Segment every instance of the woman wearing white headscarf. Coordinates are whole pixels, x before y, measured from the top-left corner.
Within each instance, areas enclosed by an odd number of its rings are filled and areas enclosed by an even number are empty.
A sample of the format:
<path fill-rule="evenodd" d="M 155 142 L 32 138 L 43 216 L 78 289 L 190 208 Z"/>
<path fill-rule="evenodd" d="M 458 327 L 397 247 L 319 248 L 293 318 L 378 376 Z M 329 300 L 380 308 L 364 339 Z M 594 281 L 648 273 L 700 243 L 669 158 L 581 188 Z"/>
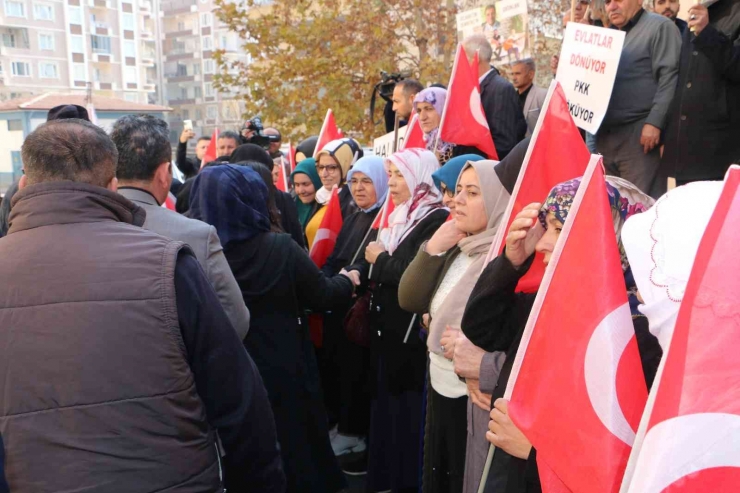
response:
<path fill-rule="evenodd" d="M 442 344 L 442 336 L 447 327 L 459 328 L 467 301 L 484 265 L 485 258 L 495 237 L 510 197 L 495 170 L 496 161 L 469 161 L 464 165 L 456 182 L 454 221 L 447 222 L 422 246 L 414 260 L 404 274 L 399 289 L 399 304 L 406 310 L 417 313 L 429 313 L 430 317 L 427 345 L 429 353 L 429 371 L 431 387 L 428 391 L 426 431 L 425 435 L 423 491 L 427 493 L 463 493 L 466 464 L 466 448 L 472 446 L 467 440 L 477 440 L 482 448 L 488 448 L 485 436 L 487 421 L 481 419 L 482 429 L 475 433 L 468 433 L 474 422 L 467 421 L 470 414 L 468 393 L 475 394 L 478 389 L 477 379 L 461 380 L 455 372 L 453 361 L 445 357 L 446 348 Z"/>
<path fill-rule="evenodd" d="M 426 362 L 426 347 L 420 336 L 418 321 L 414 315 L 402 309 L 398 302 L 398 286 L 402 276 L 423 242 L 430 238 L 449 215 L 442 205 L 440 191 L 435 188 L 431 174 L 440 166 L 433 153 L 420 149 L 410 149 L 393 154 L 384 162 L 389 175 L 389 192 L 396 209 L 388 216 L 388 224 L 379 234 L 380 241 L 369 243 L 361 263 L 348 268 L 356 281 L 365 280 L 372 269 L 369 280 L 375 284 L 370 309 L 371 343 L 371 367 L 374 373 L 374 387 L 371 409 L 370 444 L 368 471 L 368 485 L 372 491 L 417 492 L 420 472 L 419 462 L 422 427 L 422 395 L 424 386 Z"/>

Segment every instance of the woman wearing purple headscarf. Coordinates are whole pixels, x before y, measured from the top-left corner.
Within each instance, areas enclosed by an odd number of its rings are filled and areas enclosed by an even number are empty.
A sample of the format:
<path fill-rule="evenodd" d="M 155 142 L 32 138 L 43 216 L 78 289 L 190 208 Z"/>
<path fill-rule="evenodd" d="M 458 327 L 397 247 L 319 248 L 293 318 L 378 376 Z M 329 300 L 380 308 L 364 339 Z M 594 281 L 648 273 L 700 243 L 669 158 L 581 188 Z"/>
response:
<path fill-rule="evenodd" d="M 438 133 L 447 96 L 447 89 L 436 87 L 430 87 L 417 94 L 413 103 L 413 107 L 418 116 L 418 121 L 423 132 L 427 150 L 434 152 L 438 159 L 440 165 L 444 165 L 450 158 L 466 154 L 476 154 L 486 158 L 486 154 L 473 146 L 463 146 L 443 141 Z"/>

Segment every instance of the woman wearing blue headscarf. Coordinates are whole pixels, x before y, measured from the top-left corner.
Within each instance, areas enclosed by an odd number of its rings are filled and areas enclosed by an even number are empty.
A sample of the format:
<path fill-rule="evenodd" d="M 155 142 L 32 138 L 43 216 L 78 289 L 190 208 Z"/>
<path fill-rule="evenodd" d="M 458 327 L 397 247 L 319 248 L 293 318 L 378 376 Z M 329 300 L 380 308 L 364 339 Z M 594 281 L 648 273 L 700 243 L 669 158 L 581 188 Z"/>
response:
<path fill-rule="evenodd" d="M 229 264 L 252 316 L 250 330 L 244 341 L 245 346 L 259 369 L 272 405 L 289 492 L 333 493 L 346 487 L 329 442 L 326 413 L 322 401 L 317 365 L 304 314 L 307 309 L 318 311 L 329 310 L 348 303 L 352 295 L 352 282 L 344 274 L 328 278 L 321 273 L 305 252 L 288 234 L 272 232 L 267 204 L 268 190 L 260 175 L 251 168 L 227 164 L 204 168 L 195 179 L 191 193 L 190 216 L 215 226 Z M 254 463 L 244 467 L 261 467 Z"/>
<path fill-rule="evenodd" d="M 369 351 L 349 341 L 344 334 L 343 321 L 351 303 L 324 315 L 324 335 L 321 362 L 322 383 L 330 424 L 337 424 L 337 433 L 332 433 L 332 446 L 343 470 L 350 474 L 364 472 L 366 465 L 366 439 L 369 423 L 370 396 L 368 388 Z M 364 248 L 378 233 L 369 231 L 386 200 L 388 189 L 388 177 L 382 157 L 370 156 L 359 159 L 347 174 L 347 182 L 354 201 L 359 210 L 345 219 L 334 250 L 322 269 L 325 275 L 332 276 L 348 265 L 354 263 L 356 254 L 360 252 L 359 258 L 364 258 Z"/>
<path fill-rule="evenodd" d="M 460 156 L 454 157 L 433 173 L 432 178 L 436 186 L 442 193 L 442 202 L 450 210 L 452 218 L 455 208 L 455 201 L 456 189 L 458 178 L 463 168 L 467 162 L 476 162 L 484 159 L 483 157 L 475 154 L 465 154 Z"/>

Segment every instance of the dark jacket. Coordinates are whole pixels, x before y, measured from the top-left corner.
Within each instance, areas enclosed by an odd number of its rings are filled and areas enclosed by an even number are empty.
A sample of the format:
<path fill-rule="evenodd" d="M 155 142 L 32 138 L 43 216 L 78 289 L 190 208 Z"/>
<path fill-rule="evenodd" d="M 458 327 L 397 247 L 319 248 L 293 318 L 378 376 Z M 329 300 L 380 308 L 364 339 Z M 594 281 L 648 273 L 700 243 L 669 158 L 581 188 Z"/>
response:
<path fill-rule="evenodd" d="M 323 405 L 315 356 L 304 314 L 307 309 L 322 311 L 347 302 L 352 296 L 352 283 L 345 275 L 328 278 L 321 273 L 305 252 L 287 234 L 263 233 L 249 240 L 229 246 L 224 251 L 251 314 L 251 327 L 244 344 L 256 362 L 266 386 L 275 417 L 289 492 L 300 493 L 331 493 L 344 488 L 344 482 L 329 441 L 326 413 Z"/>
<path fill-rule="evenodd" d="M 385 369 L 384 374 L 387 378 L 385 385 L 391 394 L 396 395 L 408 390 L 421 391 L 424 387 L 426 364 L 426 345 L 420 336 L 420 318 L 416 318 L 407 342 L 403 342 L 413 316 L 401 308 L 398 301 L 398 288 L 402 275 L 417 253 L 422 243 L 430 238 L 445 221 L 449 214 L 446 210 L 440 209 L 431 213 L 421 221 L 416 226 L 398 246 L 392 256 L 387 253 L 380 253 L 374 265 L 371 280 L 376 283 L 373 293 L 370 313 L 372 342 L 371 347 L 373 364 L 377 365 L 382 356 Z M 347 270 L 359 270 L 363 279 L 367 279 L 370 265 L 363 258 L 360 262 Z"/>
<path fill-rule="evenodd" d="M 665 139 L 665 148 L 661 166 L 662 183 L 666 176 L 674 176 L 680 181 L 722 179 L 730 164 L 740 162 L 740 0 L 719 0 L 708 8 L 709 24 L 697 37 L 687 29 L 683 32 L 678 85 L 669 116 Z"/>
<path fill-rule="evenodd" d="M 462 332 L 476 345 L 488 351 L 507 350 L 506 359 L 492 396 L 492 402 L 504 395 L 525 327 L 537 293 L 527 294 L 515 292 L 518 282 L 528 271 L 534 259 L 534 254 L 519 269 L 515 269 L 504 254 L 489 263 L 482 273 L 468 301 L 461 325 Z M 534 447 L 528 460 L 516 458 L 499 449 L 495 452 L 485 489 L 485 493 L 540 493 L 541 489 L 536 461 L 536 451 Z M 639 351 L 648 388 L 650 387 L 662 354 L 655 338 L 649 332 L 647 324 L 633 320 Z"/>
<path fill-rule="evenodd" d="M 178 145 L 176 153 L 176 166 L 183 174 L 186 180 L 196 176 L 200 168 L 200 164 L 195 158 L 191 159 L 187 158 L 187 143 L 178 142 Z"/>
<path fill-rule="evenodd" d="M 305 248 L 306 244 L 303 230 L 299 221 L 297 209 L 293 198 L 289 193 L 275 190 L 275 200 L 276 206 L 280 214 L 280 220 L 283 231 L 289 234 L 300 247 Z"/>
<path fill-rule="evenodd" d="M 353 214 L 359 210 L 355 203 L 353 198 L 351 192 L 349 184 L 345 184 L 342 188 L 339 193 L 339 198 L 342 215 L 342 218 L 345 220 Z"/>
<path fill-rule="evenodd" d="M 5 478 L 4 469 L 5 460 L 4 447 L 2 437 L 0 434 L 0 493 L 9 493 L 9 489 Z"/>
<path fill-rule="evenodd" d="M 12 198 L 18 191 L 18 185 L 19 181 L 15 181 L 7 190 L 0 204 L 0 237 L 7 235 L 9 224 L 8 222 L 11 208 Z"/>
<path fill-rule="evenodd" d="M 499 160 L 503 159 L 519 141 L 523 139 L 527 130 L 527 125 L 521 110 L 518 93 L 511 83 L 500 75 L 498 70 L 492 67 L 491 72 L 481 81 L 481 100 L 497 153 Z"/>
<path fill-rule="evenodd" d="M 376 209 L 368 213 L 363 212 L 359 210 L 344 220 L 342 227 L 336 241 L 334 249 L 328 258 L 321 270 L 325 275 L 330 276 L 338 274 L 340 270 L 348 266 L 355 261 L 364 258 L 364 247 L 377 236 L 377 230 L 365 236 L 381 209 Z M 359 254 L 354 258 L 359 250 Z M 361 250 L 361 245 L 364 245 Z"/>
<path fill-rule="evenodd" d="M 237 484 L 261 484 L 260 488 L 278 493 L 285 487 L 267 397 L 257 374 L 189 247 L 142 229 L 145 211 L 120 195 L 98 187 L 70 182 L 34 184 L 15 194 L 8 235 L 0 241 L 0 274 L 14 282 L 0 297 L 1 338 L 14 344 L 0 347 L 0 410 L 0 429 L 9 461 L 5 472 L 14 491 L 62 492 L 101 488 L 113 492 L 143 491 L 222 491 L 216 430 L 229 457 L 225 473 Z M 227 466 L 230 460 L 238 464 L 237 470 Z"/>

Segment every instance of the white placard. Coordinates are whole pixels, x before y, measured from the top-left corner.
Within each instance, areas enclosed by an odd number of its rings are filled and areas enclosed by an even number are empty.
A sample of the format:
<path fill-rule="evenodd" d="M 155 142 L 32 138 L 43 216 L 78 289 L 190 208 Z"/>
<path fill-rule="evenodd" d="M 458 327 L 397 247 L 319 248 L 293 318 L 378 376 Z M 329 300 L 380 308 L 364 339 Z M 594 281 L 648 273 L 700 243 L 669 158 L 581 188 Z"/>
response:
<path fill-rule="evenodd" d="M 567 23 L 556 78 L 563 88 L 568 102 L 569 109 L 577 126 L 593 134 L 597 132 L 607 111 L 620 59 L 626 32 L 576 23 Z"/>
<path fill-rule="evenodd" d="M 393 144 L 394 132 L 391 132 L 375 139 L 374 138 L 373 147 L 374 155 L 382 157 L 387 157 L 393 154 Z M 399 128 L 398 135 L 398 140 L 397 149 L 401 149 L 405 136 L 407 128 L 406 126 Z"/>

